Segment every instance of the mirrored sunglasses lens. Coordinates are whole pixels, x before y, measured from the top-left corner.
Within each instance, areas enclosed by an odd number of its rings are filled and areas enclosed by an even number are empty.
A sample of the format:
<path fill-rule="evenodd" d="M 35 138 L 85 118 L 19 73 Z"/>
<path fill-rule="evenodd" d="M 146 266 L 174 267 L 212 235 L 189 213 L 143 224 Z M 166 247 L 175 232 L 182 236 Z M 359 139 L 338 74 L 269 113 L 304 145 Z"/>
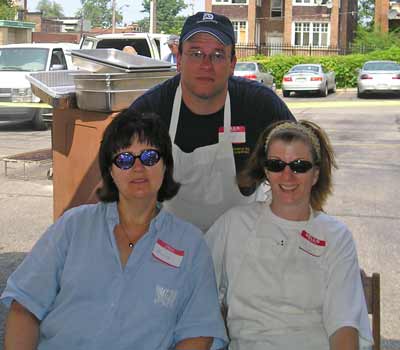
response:
<path fill-rule="evenodd" d="M 156 164 L 159 160 L 160 158 L 160 154 L 155 150 L 146 150 L 142 152 L 140 156 L 140 159 L 143 165 L 148 166 L 152 166 Z"/>
<path fill-rule="evenodd" d="M 270 171 L 273 172 L 282 172 L 286 165 L 286 163 L 280 160 L 276 159 L 269 159 L 265 161 L 265 168 Z"/>
<path fill-rule="evenodd" d="M 133 155 L 129 153 L 121 153 L 116 157 L 114 162 L 116 166 L 120 168 L 121 169 L 128 169 L 132 167 L 134 163 L 135 159 Z"/>
<path fill-rule="evenodd" d="M 312 164 L 311 162 L 304 160 L 298 160 L 291 162 L 289 165 L 292 171 L 296 173 L 304 173 L 311 169 L 313 165 Z"/>

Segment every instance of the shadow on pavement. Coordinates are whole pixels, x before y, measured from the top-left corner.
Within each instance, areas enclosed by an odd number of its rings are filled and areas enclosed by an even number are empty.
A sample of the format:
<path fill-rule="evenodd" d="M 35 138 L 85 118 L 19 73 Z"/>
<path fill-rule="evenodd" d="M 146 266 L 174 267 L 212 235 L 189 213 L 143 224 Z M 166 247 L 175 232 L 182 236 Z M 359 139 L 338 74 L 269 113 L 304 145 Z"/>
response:
<path fill-rule="evenodd" d="M 0 132 L 19 131 L 23 132 L 30 131 L 34 131 L 30 122 L 22 122 L 20 123 L 12 123 L 0 124 Z"/>
<path fill-rule="evenodd" d="M 398 93 L 368 93 L 363 95 L 361 96 L 363 97 L 359 97 L 361 100 L 366 99 L 376 99 L 380 100 L 387 99 L 396 100 L 400 99 L 400 94 Z"/>
<path fill-rule="evenodd" d="M 381 343 L 381 350 L 396 350 L 400 349 L 400 340 L 396 339 L 392 339 L 382 338 Z"/>
<path fill-rule="evenodd" d="M 0 253 L 0 294 L 2 293 L 6 285 L 7 280 L 10 274 L 15 270 L 25 257 L 26 253 L 16 252 L 10 253 Z M 4 339 L 3 334 L 4 336 L 4 323 L 7 312 L 7 308 L 2 304 L 0 304 L 0 350 L 3 350 Z M 2 248 L 0 242 L 0 251 Z"/>

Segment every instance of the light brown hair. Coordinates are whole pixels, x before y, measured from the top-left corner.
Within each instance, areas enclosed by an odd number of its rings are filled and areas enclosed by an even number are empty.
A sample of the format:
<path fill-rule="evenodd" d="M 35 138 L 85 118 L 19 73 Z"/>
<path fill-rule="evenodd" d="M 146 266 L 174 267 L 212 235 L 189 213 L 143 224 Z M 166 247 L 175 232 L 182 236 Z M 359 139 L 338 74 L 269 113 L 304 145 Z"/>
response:
<path fill-rule="evenodd" d="M 269 126 L 260 135 L 256 145 L 243 171 L 239 174 L 237 179 L 240 187 L 252 187 L 260 185 L 263 181 L 268 181 L 265 173 L 264 162 L 267 158 L 269 145 L 275 140 L 281 140 L 288 143 L 299 140 L 310 146 L 313 164 L 319 167 L 319 176 L 316 184 L 312 187 L 311 194 L 310 204 L 313 210 L 322 210 L 328 197 L 332 192 L 332 168 L 337 168 L 333 149 L 329 139 L 325 131 L 315 123 L 305 120 L 299 121 L 280 121 Z M 315 136 L 319 143 L 319 148 L 311 138 L 309 132 L 304 132 L 304 127 Z"/>

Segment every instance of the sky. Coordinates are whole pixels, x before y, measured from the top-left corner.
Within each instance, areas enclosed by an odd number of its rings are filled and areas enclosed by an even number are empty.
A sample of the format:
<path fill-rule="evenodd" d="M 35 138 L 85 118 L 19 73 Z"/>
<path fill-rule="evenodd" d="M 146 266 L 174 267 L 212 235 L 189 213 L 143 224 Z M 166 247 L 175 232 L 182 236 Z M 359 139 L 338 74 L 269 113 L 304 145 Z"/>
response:
<path fill-rule="evenodd" d="M 143 10 L 142 4 L 142 0 L 116 0 L 116 8 L 122 8 L 123 18 L 123 22 L 128 24 L 134 21 L 144 18 L 144 13 L 140 12 Z M 81 7 L 81 0 L 69 0 L 65 1 L 61 0 L 54 0 L 62 6 L 65 16 L 74 16 L 75 12 Z M 204 0 L 185 0 L 185 4 L 189 5 L 187 9 L 181 15 L 189 15 L 195 12 L 204 10 Z M 27 0 L 28 8 L 29 11 L 37 11 L 36 7 L 39 1 L 40 0 Z"/>

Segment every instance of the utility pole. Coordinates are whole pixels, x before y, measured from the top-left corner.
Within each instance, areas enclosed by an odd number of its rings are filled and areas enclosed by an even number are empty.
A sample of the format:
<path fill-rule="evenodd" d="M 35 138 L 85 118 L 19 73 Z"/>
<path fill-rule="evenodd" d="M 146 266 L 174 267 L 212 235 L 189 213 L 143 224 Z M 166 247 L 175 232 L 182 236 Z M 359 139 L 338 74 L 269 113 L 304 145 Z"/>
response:
<path fill-rule="evenodd" d="M 24 0 L 24 6 L 23 17 L 23 21 L 26 21 L 27 19 L 27 11 L 28 13 L 27 4 L 27 0 Z"/>
<path fill-rule="evenodd" d="M 116 0 L 112 0 L 112 31 L 113 35 L 115 33 L 116 17 Z"/>
<path fill-rule="evenodd" d="M 157 0 L 150 0 L 150 25 L 149 32 L 151 33 L 155 33 L 157 32 L 157 28 L 156 24 L 157 20 L 157 9 L 156 11 L 157 4 Z"/>

